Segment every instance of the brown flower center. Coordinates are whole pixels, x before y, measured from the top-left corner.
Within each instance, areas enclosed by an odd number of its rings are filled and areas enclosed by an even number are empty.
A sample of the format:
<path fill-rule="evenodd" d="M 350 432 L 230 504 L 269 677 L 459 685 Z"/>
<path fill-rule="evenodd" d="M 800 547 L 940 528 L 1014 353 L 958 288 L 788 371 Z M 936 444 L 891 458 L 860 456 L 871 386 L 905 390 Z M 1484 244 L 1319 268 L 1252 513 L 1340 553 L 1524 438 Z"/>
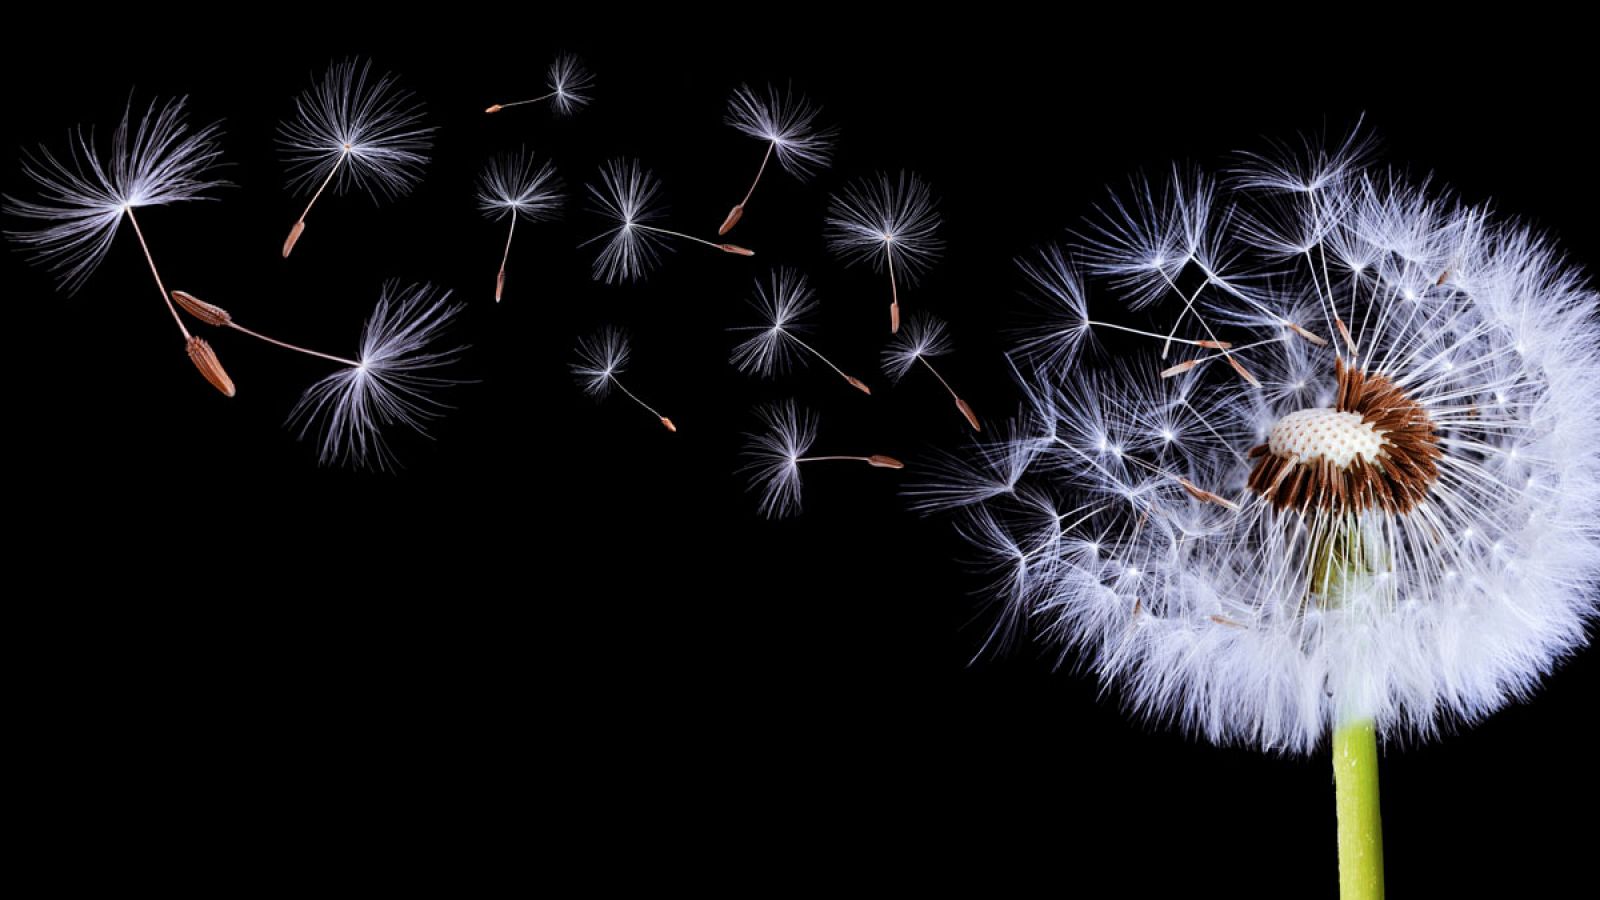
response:
<path fill-rule="evenodd" d="M 1250 457 L 1257 460 L 1248 485 L 1280 510 L 1293 509 L 1303 514 L 1313 508 L 1341 514 L 1379 508 L 1390 513 L 1406 513 L 1422 501 L 1439 474 L 1436 460 L 1442 455 L 1434 424 L 1423 407 L 1385 376 L 1365 374 L 1337 359 L 1338 392 L 1334 408 L 1300 410 L 1287 415 L 1274 426 L 1268 442 L 1252 447 Z"/>

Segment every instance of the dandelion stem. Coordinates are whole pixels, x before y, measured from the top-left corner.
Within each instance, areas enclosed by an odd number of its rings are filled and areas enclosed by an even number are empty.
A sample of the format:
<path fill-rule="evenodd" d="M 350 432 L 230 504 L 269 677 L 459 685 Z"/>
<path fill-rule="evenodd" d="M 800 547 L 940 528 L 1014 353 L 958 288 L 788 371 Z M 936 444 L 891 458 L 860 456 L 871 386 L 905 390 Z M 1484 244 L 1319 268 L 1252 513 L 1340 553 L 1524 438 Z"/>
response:
<path fill-rule="evenodd" d="M 754 255 L 747 251 L 732 248 L 732 244 L 721 244 L 683 233 L 653 226 L 641 224 L 634 222 L 631 227 L 689 240 L 724 252 L 737 253 L 741 255 Z"/>
<path fill-rule="evenodd" d="M 755 177 L 747 193 L 738 205 L 741 209 L 748 203 L 762 176 L 774 149 L 775 143 L 769 142 L 761 163 Z"/>
<path fill-rule="evenodd" d="M 1210 348 L 1222 342 L 1213 340 L 1200 340 L 1171 337 L 1116 324 L 1094 320 L 1084 320 L 1089 326 L 1106 328 L 1164 341 L 1170 340 L 1175 343 Z"/>
<path fill-rule="evenodd" d="M 886 245 L 887 268 L 891 285 L 891 303 L 890 307 L 891 333 L 898 333 L 900 320 L 897 285 L 893 263 L 893 245 Z"/>
<path fill-rule="evenodd" d="M 1384 890 L 1377 749 L 1374 722 L 1369 718 L 1340 725 L 1335 731 L 1333 745 L 1338 827 L 1338 844 L 1341 900 L 1383 900 Z"/>
<path fill-rule="evenodd" d="M 297 346 L 256 332 L 238 324 L 230 321 L 227 327 L 279 347 L 352 367 L 359 368 L 362 364 L 357 361 Z"/>
<path fill-rule="evenodd" d="M 850 461 L 867 462 L 870 457 L 863 456 L 841 455 L 829 455 L 827 456 L 797 457 L 794 461 L 798 463 L 805 462 L 828 461 Z"/>
<path fill-rule="evenodd" d="M 794 341 L 798 345 L 815 356 L 850 384 L 865 393 L 871 392 L 863 382 L 844 372 L 816 349 L 791 332 L 784 330 L 783 334 Z"/>
<path fill-rule="evenodd" d="M 501 264 L 497 278 L 495 297 L 496 302 L 500 302 L 505 278 L 505 271 L 513 238 L 518 215 L 513 211 L 510 225 Z"/>
<path fill-rule="evenodd" d="M 544 95 L 529 99 L 505 103 L 497 103 L 487 109 L 486 112 L 493 113 L 506 108 L 535 103 L 550 99 L 558 94 L 558 91 L 552 91 Z"/>
<path fill-rule="evenodd" d="M 615 375 L 610 375 L 611 382 L 627 396 L 652 415 L 659 419 L 665 421 L 666 417 L 662 416 L 659 412 L 647 404 L 625 386 Z"/>
<path fill-rule="evenodd" d="M 132 207 L 128 205 L 125 210 L 132 225 L 156 282 L 166 304 L 186 342 L 192 337 L 184 324 L 167 291 L 157 269 L 150 251 L 138 223 Z"/>
<path fill-rule="evenodd" d="M 351 152 L 347 144 L 324 180 L 313 195 L 301 215 L 292 228 L 289 236 L 286 240 L 282 252 L 283 257 L 288 258 L 305 227 L 306 218 L 314 205 L 334 178 L 342 164 Z"/>

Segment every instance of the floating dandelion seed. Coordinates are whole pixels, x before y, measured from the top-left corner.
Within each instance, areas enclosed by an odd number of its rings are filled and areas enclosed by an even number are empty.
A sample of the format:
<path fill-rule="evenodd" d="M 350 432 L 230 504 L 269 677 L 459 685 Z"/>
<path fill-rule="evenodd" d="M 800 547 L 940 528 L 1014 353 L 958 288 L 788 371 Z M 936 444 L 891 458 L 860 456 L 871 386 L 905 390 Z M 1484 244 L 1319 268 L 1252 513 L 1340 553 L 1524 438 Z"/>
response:
<path fill-rule="evenodd" d="M 665 428 L 674 433 L 678 430 L 672 420 L 656 411 L 625 386 L 618 377 L 626 368 L 631 356 L 631 348 L 626 332 L 611 326 L 605 326 L 593 336 L 579 339 L 577 350 L 578 362 L 570 366 L 583 392 L 598 400 L 604 398 L 614 386 L 623 392 L 628 398 L 658 419 Z"/>
<path fill-rule="evenodd" d="M 114 132 L 108 153 L 101 154 L 90 131 L 80 128 L 71 133 L 68 154 L 59 157 L 46 148 L 23 156 L 23 173 L 39 188 L 40 200 L 5 199 L 5 212 L 39 223 L 32 227 L 5 233 L 56 274 L 61 287 L 73 294 L 102 262 L 124 218 L 131 224 L 161 295 L 184 338 L 187 355 L 208 382 L 229 397 L 236 390 L 208 343 L 189 332 L 167 293 L 134 209 L 205 198 L 207 190 L 226 184 L 210 176 L 220 159 L 219 124 L 192 130 L 186 121 L 183 98 L 160 103 L 152 101 L 134 125 L 131 103 Z"/>
<path fill-rule="evenodd" d="M 820 360 L 853 387 L 866 394 L 872 393 L 864 382 L 848 374 L 797 335 L 806 328 L 802 320 L 818 306 L 815 296 L 803 274 L 791 268 L 780 268 L 773 271 L 766 282 L 757 279 L 755 296 L 749 301 L 761 314 L 765 324 L 731 329 L 754 333 L 735 347 L 730 360 L 741 373 L 769 377 L 787 370 L 792 363 L 808 354 Z"/>
<path fill-rule="evenodd" d="M 403 425 L 427 436 L 426 425 L 449 407 L 430 396 L 433 391 L 461 382 L 436 373 L 459 358 L 465 346 L 440 349 L 434 347 L 463 306 L 449 301 L 450 292 L 427 284 L 403 286 L 397 281 L 385 284 L 373 313 L 364 323 L 359 357 L 353 360 L 301 348 L 247 330 L 229 321 L 225 325 L 276 345 L 344 365 L 306 390 L 288 418 L 291 425 L 298 424 L 301 439 L 317 431 L 320 463 L 389 469 L 395 464 L 383 430 L 392 425 Z"/>
<path fill-rule="evenodd" d="M 1123 304 L 1172 327 L 1128 331 L 1151 347 L 1096 378 L 1071 365 L 1073 347 L 1098 329 L 1066 254 L 1049 253 L 1028 268 L 1063 304 L 1068 322 L 1030 341 L 1019 363 L 1029 408 L 1024 433 L 1003 439 L 968 473 L 922 491 L 929 505 L 978 501 L 968 534 L 1002 571 L 1000 623 L 1033 622 L 1045 635 L 1085 654 L 1102 682 L 1120 687 L 1131 709 L 1223 743 L 1248 744 L 1279 752 L 1310 752 L 1332 733 L 1338 800 L 1342 896 L 1381 896 L 1382 876 L 1376 786 L 1376 735 L 1430 737 L 1530 694 L 1543 674 L 1584 641 L 1600 567 L 1600 409 L 1599 298 L 1540 235 L 1394 174 L 1362 170 L 1363 143 L 1352 139 L 1331 152 L 1251 158 L 1230 185 L 1184 175 L 1114 207 L 1080 253 L 1087 271 L 1108 281 Z M 1160 350 L 1176 346 L 1209 350 L 1173 364 Z M 992 460 L 1025 462 L 1021 476 Z"/>
<path fill-rule="evenodd" d="M 596 204 L 596 211 L 614 224 L 612 228 L 584 243 L 605 242 L 594 264 L 594 278 L 611 284 L 642 279 L 658 263 L 661 252 L 668 247 L 667 238 L 677 237 L 728 253 L 743 256 L 754 256 L 753 251 L 733 244 L 717 243 L 649 224 L 660 219 L 659 180 L 635 160 L 622 159 L 609 162 L 601 168 L 601 186 L 586 185 Z"/>
<path fill-rule="evenodd" d="M 477 196 L 480 210 L 491 220 L 509 219 L 507 238 L 496 282 L 495 299 L 499 303 L 503 292 L 506 266 L 517 221 L 523 219 L 532 222 L 548 221 L 559 213 L 563 200 L 561 182 L 550 163 L 536 165 L 533 154 L 524 149 L 514 154 L 502 154 L 492 159 L 480 175 Z"/>
<path fill-rule="evenodd" d="M 768 144 L 760 166 L 745 196 L 728 214 L 717 233 L 722 236 L 738 224 L 770 160 L 775 156 L 782 167 L 797 179 L 804 180 L 829 164 L 835 135 L 835 129 L 818 129 L 814 122 L 820 111 L 803 96 L 790 90 L 780 95 L 774 86 L 760 93 L 747 86 L 740 86 L 730 99 L 726 122 L 742 133 Z"/>
<path fill-rule="evenodd" d="M 815 441 L 818 424 L 816 416 L 808 410 L 802 410 L 792 400 L 757 409 L 757 413 L 764 427 L 760 432 L 748 434 L 743 454 L 749 462 L 740 470 L 748 474 L 751 482 L 750 489 L 760 493 L 758 511 L 767 518 L 779 518 L 798 513 L 801 507 L 801 491 L 800 464 L 835 461 L 862 462 L 876 468 L 901 469 L 904 465 L 897 459 L 886 455 L 854 456 L 844 455 L 806 456 Z"/>
<path fill-rule="evenodd" d="M 547 71 L 547 93 L 534 98 L 505 103 L 496 103 L 485 109 L 485 113 L 492 114 L 508 108 L 546 101 L 550 101 L 555 112 L 560 115 L 570 115 L 589 103 L 591 98 L 586 92 L 594 84 L 594 77 L 574 54 L 559 54 Z"/>
<path fill-rule="evenodd" d="M 388 73 L 374 80 L 370 76 L 371 62 L 351 59 L 334 65 L 295 100 L 295 114 L 279 127 L 279 144 L 290 173 L 289 188 L 294 194 L 312 190 L 312 196 L 283 244 L 282 255 L 288 257 L 303 233 L 312 207 L 331 183 L 337 195 L 354 186 L 376 199 L 402 196 L 419 181 L 431 147 L 433 127 L 423 127 L 423 106 Z"/>
<path fill-rule="evenodd" d="M 910 284 L 937 259 L 944 245 L 937 233 L 941 219 L 930 189 L 917 175 L 903 171 L 897 178 L 881 175 L 851 183 L 831 198 L 826 223 L 828 247 L 850 264 L 869 260 L 875 271 L 886 268 L 891 286 L 890 323 L 892 332 L 899 331 L 898 277 Z"/>
<path fill-rule="evenodd" d="M 929 314 L 913 313 L 907 320 L 905 329 L 892 338 L 883 353 L 883 369 L 893 383 L 897 383 L 919 362 L 934 376 L 950 395 L 959 411 L 974 431 L 982 431 L 981 426 L 973 410 L 954 390 L 946 379 L 933 366 L 928 360 L 950 353 L 952 346 L 943 321 Z"/>

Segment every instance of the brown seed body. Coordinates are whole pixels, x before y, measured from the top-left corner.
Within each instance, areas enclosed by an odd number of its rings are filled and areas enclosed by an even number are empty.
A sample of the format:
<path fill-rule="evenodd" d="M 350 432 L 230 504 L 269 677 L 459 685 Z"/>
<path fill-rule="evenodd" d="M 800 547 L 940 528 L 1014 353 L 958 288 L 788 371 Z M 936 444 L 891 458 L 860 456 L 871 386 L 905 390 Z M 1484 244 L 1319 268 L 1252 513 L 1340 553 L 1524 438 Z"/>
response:
<path fill-rule="evenodd" d="M 235 385 L 221 365 L 215 353 L 206 341 L 198 337 L 190 336 L 186 348 L 188 356 L 206 380 L 226 396 L 233 397 L 236 393 Z"/>

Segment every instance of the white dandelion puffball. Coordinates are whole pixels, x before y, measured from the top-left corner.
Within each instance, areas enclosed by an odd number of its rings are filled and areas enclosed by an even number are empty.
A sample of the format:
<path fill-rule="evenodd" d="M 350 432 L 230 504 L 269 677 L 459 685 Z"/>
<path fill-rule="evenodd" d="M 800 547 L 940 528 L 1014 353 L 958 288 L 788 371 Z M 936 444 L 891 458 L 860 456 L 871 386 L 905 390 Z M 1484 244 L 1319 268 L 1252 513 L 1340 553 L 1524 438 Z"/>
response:
<path fill-rule="evenodd" d="M 71 135 L 66 154 L 58 155 L 45 148 L 22 157 L 23 174 L 40 190 L 38 200 L 5 199 L 5 212 L 38 224 L 5 234 L 55 273 L 62 287 L 70 293 L 78 289 L 103 260 L 129 210 L 205 198 L 206 191 L 227 184 L 211 176 L 220 161 L 219 124 L 193 130 L 186 122 L 184 98 L 160 103 L 152 101 L 136 122 L 130 104 L 112 135 L 108 152 L 101 152 L 91 130 L 77 129 Z"/>
<path fill-rule="evenodd" d="M 1000 642 L 1025 627 L 1073 653 L 1138 714 L 1223 743 L 1306 753 L 1339 724 L 1369 720 L 1388 738 L 1428 738 L 1530 695 L 1543 674 L 1585 642 L 1600 566 L 1600 332 L 1596 294 L 1539 233 L 1364 161 L 1364 147 L 1354 138 L 1335 149 L 1249 156 L 1223 180 L 1181 171 L 1104 205 L 1069 251 L 1049 250 L 1022 264 L 1058 321 L 1030 336 L 1015 359 L 1027 406 L 1014 432 L 964 465 L 948 463 L 912 494 L 920 508 L 965 507 L 964 533 L 994 567 Z M 1096 339 L 1116 339 L 1117 359 L 1102 367 L 1082 364 Z"/>
<path fill-rule="evenodd" d="M 399 424 L 426 436 L 428 423 L 450 408 L 433 397 L 438 390 L 461 382 L 439 372 L 457 360 L 466 347 L 436 347 L 446 329 L 464 307 L 449 301 L 450 292 L 427 284 L 403 286 L 396 281 L 385 284 L 375 309 L 363 326 L 360 352 L 355 365 L 342 368 L 307 388 L 290 416 L 290 425 L 298 425 L 301 439 L 317 434 L 319 463 L 386 469 L 394 467 L 394 457 L 385 438 L 385 429 Z"/>
<path fill-rule="evenodd" d="M 759 494 L 758 512 L 767 518 L 781 518 L 796 514 L 801 510 L 801 482 L 800 463 L 815 442 L 819 423 L 815 413 L 800 407 L 791 399 L 779 403 L 761 407 L 756 411 L 762 426 L 760 431 L 747 434 L 742 454 L 747 462 L 741 470 L 749 477 L 751 490 Z"/>
<path fill-rule="evenodd" d="M 887 267 L 908 282 L 912 282 L 938 258 L 943 249 L 943 241 L 938 235 L 941 218 L 933 195 L 926 182 L 913 173 L 902 172 L 896 177 L 880 175 L 852 182 L 831 197 L 825 222 L 826 239 L 829 249 L 848 263 L 870 262 L 876 272 Z"/>
<path fill-rule="evenodd" d="M 547 75 L 547 84 L 554 110 L 560 115 L 572 115 L 590 102 L 591 98 L 588 92 L 596 79 L 574 54 L 559 54 L 550 65 Z"/>
<path fill-rule="evenodd" d="M 371 62 L 354 59 L 336 63 L 295 100 L 295 114 L 280 125 L 278 142 L 289 171 L 289 187 L 294 193 L 313 193 L 333 175 L 332 189 L 339 194 L 354 186 L 374 197 L 394 198 L 405 194 L 420 180 L 432 143 L 433 128 L 423 125 L 423 107 L 411 93 L 400 88 L 393 74 L 371 77 Z"/>
<path fill-rule="evenodd" d="M 586 185 L 595 209 L 610 225 L 608 229 L 585 243 L 604 242 L 593 265 L 593 279 L 615 284 L 642 279 L 653 269 L 668 246 L 665 237 L 650 224 L 661 217 L 659 180 L 635 159 L 611 160 L 601 168 L 599 185 Z"/>
<path fill-rule="evenodd" d="M 504 153 L 491 158 L 480 174 L 476 195 L 480 211 L 489 219 L 499 220 L 514 216 L 530 222 L 547 221 L 556 217 L 563 205 L 562 183 L 550 162 L 537 163 L 533 154 L 524 148 L 514 153 Z"/>
<path fill-rule="evenodd" d="M 783 170 L 802 181 L 829 165 L 836 133 L 834 129 L 817 127 L 816 122 L 820 109 L 803 96 L 790 90 L 780 93 L 771 85 L 761 92 L 742 84 L 731 96 L 725 120 L 728 125 L 750 137 L 770 144 L 772 152 Z"/>

